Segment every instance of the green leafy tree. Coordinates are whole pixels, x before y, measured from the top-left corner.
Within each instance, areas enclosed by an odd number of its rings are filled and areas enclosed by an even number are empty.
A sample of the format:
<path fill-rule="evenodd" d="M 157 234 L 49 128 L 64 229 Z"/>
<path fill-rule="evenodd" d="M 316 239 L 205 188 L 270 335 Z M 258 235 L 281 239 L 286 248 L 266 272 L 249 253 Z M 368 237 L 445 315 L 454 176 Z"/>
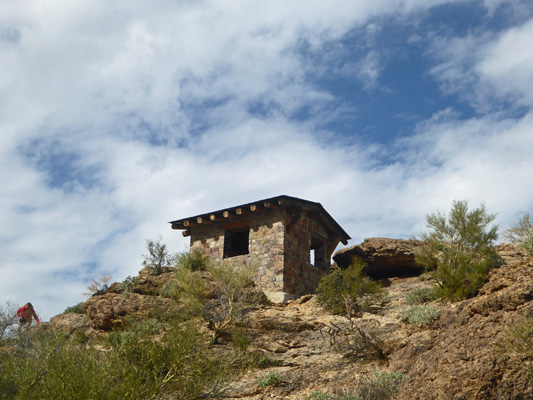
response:
<path fill-rule="evenodd" d="M 427 267 L 438 284 L 436 291 L 437 296 L 445 298 L 451 301 L 456 301 L 475 296 L 486 281 L 489 269 L 500 265 L 501 261 L 493 247 L 493 243 L 498 237 L 498 229 L 496 225 L 490 226 L 495 218 L 496 214 L 489 214 L 483 204 L 479 208 L 469 211 L 467 201 L 454 201 L 449 215 L 437 212 L 426 217 L 427 225 L 430 231 L 423 233 L 420 238 L 424 242 L 416 257 L 417 262 Z"/>
<path fill-rule="evenodd" d="M 336 269 L 321 278 L 317 290 L 317 299 L 319 304 L 329 309 L 335 313 L 350 313 L 360 304 L 362 300 L 370 301 L 374 301 L 383 297 L 384 293 L 378 282 L 372 280 L 364 274 L 363 270 L 366 265 L 362 260 L 355 258 L 350 266 L 345 269 Z"/>
<path fill-rule="evenodd" d="M 517 221 L 509 228 L 505 231 L 504 236 L 512 243 L 520 245 L 525 251 L 531 255 L 533 255 L 533 223 L 531 214 L 528 212 L 522 212 L 519 217 Z"/>
<path fill-rule="evenodd" d="M 165 244 L 161 243 L 161 237 L 157 241 L 149 240 L 151 239 L 146 240 L 146 245 L 149 255 L 143 255 L 144 261 L 143 259 L 142 265 L 150 271 L 154 275 L 158 275 L 162 273 L 164 268 L 173 266 L 176 256 L 170 253 L 167 248 Z"/>

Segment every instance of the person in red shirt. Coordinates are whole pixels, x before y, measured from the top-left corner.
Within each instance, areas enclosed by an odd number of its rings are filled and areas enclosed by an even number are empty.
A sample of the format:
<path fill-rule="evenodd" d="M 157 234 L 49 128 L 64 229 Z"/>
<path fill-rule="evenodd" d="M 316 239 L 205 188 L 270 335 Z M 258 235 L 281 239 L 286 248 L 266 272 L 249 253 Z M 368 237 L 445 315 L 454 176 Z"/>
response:
<path fill-rule="evenodd" d="M 32 323 L 32 318 L 35 318 L 36 322 L 40 323 L 39 319 L 31 303 L 27 303 L 17 310 L 18 323 L 17 332 L 21 332 L 23 328 L 29 327 Z"/>

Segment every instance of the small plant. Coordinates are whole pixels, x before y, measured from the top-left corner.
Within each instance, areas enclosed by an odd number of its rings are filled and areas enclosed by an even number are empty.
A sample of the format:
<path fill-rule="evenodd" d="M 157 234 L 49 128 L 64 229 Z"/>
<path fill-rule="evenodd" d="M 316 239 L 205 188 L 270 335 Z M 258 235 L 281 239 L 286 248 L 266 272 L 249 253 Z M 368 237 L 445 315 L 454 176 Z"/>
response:
<path fill-rule="evenodd" d="M 195 271 L 181 267 L 176 269 L 176 275 L 180 299 L 192 315 L 200 315 L 207 323 L 212 332 L 212 338 L 211 343 L 216 343 L 221 335 L 225 332 L 243 315 L 247 308 L 259 302 L 260 298 L 259 293 L 254 287 L 253 279 L 256 270 L 254 266 L 237 266 L 227 261 L 218 265 L 209 265 L 207 272 Z M 213 286 L 212 298 L 208 300 L 203 277 L 203 273 L 211 278 Z"/>
<path fill-rule="evenodd" d="M 85 331 L 81 330 L 76 330 L 74 333 L 73 338 L 74 342 L 80 344 L 84 344 L 88 342 L 88 338 Z"/>
<path fill-rule="evenodd" d="M 179 287 L 177 283 L 175 282 L 169 282 L 161 289 L 160 293 L 161 297 L 168 298 L 176 299 L 179 298 Z"/>
<path fill-rule="evenodd" d="M 412 306 L 402 312 L 401 317 L 402 321 L 406 321 L 410 324 L 423 324 L 428 325 L 432 323 L 436 319 L 440 316 L 440 312 L 436 308 L 432 306 Z"/>
<path fill-rule="evenodd" d="M 268 375 L 264 376 L 258 378 L 259 384 L 260 387 L 264 388 L 270 386 L 276 387 L 282 385 L 284 382 L 283 378 L 278 374 L 276 373 L 269 373 Z"/>
<path fill-rule="evenodd" d="M 217 289 L 218 293 L 215 307 L 204 307 L 202 313 L 213 332 L 212 343 L 216 343 L 219 336 L 237 320 L 242 316 L 247 308 L 259 302 L 260 298 L 258 291 L 254 289 L 253 277 L 255 276 L 256 268 L 250 265 L 237 266 L 229 262 L 225 262 L 217 266 L 210 266 L 209 272 Z"/>
<path fill-rule="evenodd" d="M 122 293 L 126 294 L 133 293 L 134 293 L 137 287 L 139 281 L 139 277 L 134 277 L 128 276 L 121 284 Z"/>
<path fill-rule="evenodd" d="M 64 310 L 63 314 L 74 313 L 81 314 L 85 314 L 86 312 L 85 306 L 85 302 L 81 302 L 73 306 L 68 307 Z"/>
<path fill-rule="evenodd" d="M 102 295 L 106 293 L 109 288 L 109 283 L 112 278 L 112 274 L 107 274 L 109 275 L 104 275 L 98 278 L 91 279 L 91 283 L 88 285 L 84 294 L 89 297 L 95 295 Z"/>
<path fill-rule="evenodd" d="M 234 348 L 243 353 L 245 353 L 252 342 L 252 338 L 249 332 L 243 327 L 240 327 L 233 330 L 232 335 L 232 341 Z"/>
<path fill-rule="evenodd" d="M 522 321 L 514 324 L 511 327 L 508 334 L 509 339 L 505 347 L 507 351 L 519 369 L 525 370 L 532 379 L 533 377 L 533 317 L 529 316 L 525 316 Z"/>
<path fill-rule="evenodd" d="M 325 332 L 329 335 L 330 345 L 338 352 L 349 357 L 370 358 L 387 359 L 385 342 L 377 332 L 370 332 L 356 325 L 355 321 L 353 300 L 348 296 L 344 296 L 345 315 L 348 320 L 348 327 L 335 324 L 331 322 L 329 326 L 325 326 Z"/>
<path fill-rule="evenodd" d="M 511 243 L 515 243 L 522 247 L 528 254 L 533 255 L 533 218 L 529 212 L 522 212 L 519 217 L 517 221 L 509 228 L 505 231 L 504 235 Z"/>
<path fill-rule="evenodd" d="M 366 383 L 355 389 L 341 390 L 340 393 L 333 395 L 324 393 L 321 391 L 316 391 L 305 397 L 305 400 L 389 400 L 399 393 L 400 385 L 406 378 L 403 373 L 398 371 L 388 372 L 379 372 L 375 371 L 374 373 L 375 379 Z"/>
<path fill-rule="evenodd" d="M 486 281 L 488 272 L 492 268 L 501 265 L 501 260 L 492 245 L 497 238 L 498 226 L 488 227 L 495 219 L 496 214 L 488 214 L 484 205 L 469 212 L 467 201 L 454 201 L 449 215 L 437 213 L 426 216 L 427 225 L 430 231 L 421 235 L 422 244 L 421 249 L 416 256 L 416 261 L 430 271 L 438 286 L 436 290 L 437 296 L 445 298 L 451 301 L 456 301 L 475 296 Z"/>
<path fill-rule="evenodd" d="M 351 265 L 345 269 L 336 269 L 332 272 L 322 277 L 317 288 L 317 299 L 319 304 L 338 314 L 346 312 L 346 306 L 348 302 L 355 309 L 363 301 L 369 303 L 380 299 L 384 296 L 384 292 L 378 283 L 370 279 L 363 272 L 363 268 L 367 265 L 358 258 L 355 258 Z"/>
<path fill-rule="evenodd" d="M 375 378 L 373 384 L 386 390 L 390 395 L 394 395 L 399 393 L 399 387 L 401 383 L 405 380 L 406 376 L 400 371 L 382 372 L 376 371 L 374 372 Z"/>
<path fill-rule="evenodd" d="M 205 271 L 211 263 L 211 260 L 209 256 L 205 256 L 197 249 L 190 253 L 187 252 L 176 255 L 176 266 L 180 268 L 184 268 L 191 271 Z"/>
<path fill-rule="evenodd" d="M 143 255 L 144 261 L 143 259 L 142 265 L 147 269 L 154 275 L 158 275 L 163 272 L 163 268 L 173 266 L 176 256 L 171 254 L 167 249 L 166 245 L 161 243 L 161 237 L 156 241 L 150 240 L 146 240 L 146 245 L 149 255 Z"/>
<path fill-rule="evenodd" d="M 406 297 L 406 303 L 409 305 L 419 305 L 435 300 L 437 297 L 434 288 L 430 287 L 424 287 L 422 288 L 417 288 L 408 293 Z"/>
<path fill-rule="evenodd" d="M 4 338 L 10 336 L 15 327 L 17 323 L 17 319 L 16 312 L 18 307 L 14 304 L 8 301 L 4 306 L 0 305 L 0 344 Z"/>

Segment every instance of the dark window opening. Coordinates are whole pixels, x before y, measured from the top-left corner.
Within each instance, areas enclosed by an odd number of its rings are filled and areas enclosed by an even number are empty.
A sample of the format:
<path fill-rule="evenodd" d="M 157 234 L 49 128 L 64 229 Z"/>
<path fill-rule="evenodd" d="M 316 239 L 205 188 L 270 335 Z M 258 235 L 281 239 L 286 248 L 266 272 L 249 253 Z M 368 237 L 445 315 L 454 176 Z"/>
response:
<path fill-rule="evenodd" d="M 236 256 L 249 254 L 249 229 L 244 230 L 234 231 L 226 231 L 224 241 L 224 258 L 227 258 Z"/>

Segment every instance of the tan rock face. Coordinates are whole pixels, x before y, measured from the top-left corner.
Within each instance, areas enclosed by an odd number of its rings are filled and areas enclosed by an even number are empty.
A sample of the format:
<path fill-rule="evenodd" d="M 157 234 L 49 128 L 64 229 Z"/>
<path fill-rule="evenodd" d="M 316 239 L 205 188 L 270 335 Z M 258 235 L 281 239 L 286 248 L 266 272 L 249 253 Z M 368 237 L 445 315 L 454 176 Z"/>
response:
<path fill-rule="evenodd" d="M 49 324 L 49 325 L 55 329 L 68 334 L 72 334 L 77 331 L 85 331 L 89 330 L 90 326 L 90 321 L 87 315 L 85 314 L 67 313 L 69 314 L 60 314 L 51 318 Z"/>
<path fill-rule="evenodd" d="M 108 293 L 101 296 L 94 296 L 87 300 L 86 305 L 87 314 L 92 328 L 106 331 L 121 327 L 125 321 L 127 316 L 146 315 L 157 310 L 164 312 L 170 308 L 172 300 L 160 297 L 143 295 L 135 293 L 127 294 L 126 295 L 113 293 Z"/>
<path fill-rule="evenodd" d="M 505 261 L 503 266 L 490 272 L 489 280 L 475 298 L 452 304 L 436 300 L 428 305 L 440 311 L 440 317 L 429 325 L 411 325 L 401 320 L 401 313 L 407 308 L 406 295 L 414 289 L 426 287 L 436 284 L 427 276 L 391 277 L 387 280 L 387 300 L 371 312 L 362 312 L 355 320 L 356 326 L 383 339 L 387 360 L 368 359 L 363 353 L 348 355 L 335 351 L 335 344 L 350 338 L 348 318 L 338 315 L 332 315 L 317 304 L 315 296 L 309 295 L 283 305 L 257 307 L 250 310 L 240 324 L 246 327 L 251 339 L 250 350 L 263 354 L 270 360 L 272 365 L 264 369 L 252 370 L 219 398 L 224 399 L 284 399 L 291 400 L 302 399 L 317 390 L 341 397 L 361 385 L 373 380 L 376 372 L 402 371 L 407 378 L 396 398 L 402 400 L 438 400 L 533 399 L 533 384 L 524 371 L 516 368 L 520 363 L 533 361 L 518 359 L 507 351 L 505 345 L 510 341 L 510 327 L 523 319 L 524 315 L 533 315 L 533 259 L 510 245 L 501 245 L 496 248 Z M 93 297 L 86 302 L 87 316 L 66 315 L 54 317 L 51 321 L 58 327 L 64 324 L 66 331 L 75 331 L 74 327 L 86 328 L 88 322 L 93 329 L 108 330 L 121 325 L 127 317 L 146 315 L 156 309 L 163 310 L 171 304 L 171 300 L 139 293 L 123 294 L 110 291 L 104 295 Z M 388 263 L 393 269 L 395 264 L 404 265 L 412 258 L 417 242 L 380 239 L 370 239 L 358 249 L 370 260 L 390 258 Z M 260 387 L 258 379 L 271 373 L 279 375 L 284 382 L 279 386 Z M 162 284 L 174 275 L 152 277 L 141 273 L 145 282 L 158 280 L 159 283 L 146 283 L 146 288 Z M 221 341 L 221 349 L 230 341 L 229 337 Z"/>
<path fill-rule="evenodd" d="M 393 354 L 390 361 L 390 368 L 406 371 L 410 379 L 397 399 L 533 399 L 533 386 L 525 373 L 514 368 L 512 360 L 506 346 L 511 340 L 509 330 L 512 325 L 521 321 L 524 314 L 533 314 L 533 259 L 524 256 L 507 245 L 498 249 L 507 264 L 490 272 L 490 280 L 483 288 L 477 297 L 448 307 L 450 316 L 443 326 L 421 341 L 410 337 L 406 344 Z"/>

